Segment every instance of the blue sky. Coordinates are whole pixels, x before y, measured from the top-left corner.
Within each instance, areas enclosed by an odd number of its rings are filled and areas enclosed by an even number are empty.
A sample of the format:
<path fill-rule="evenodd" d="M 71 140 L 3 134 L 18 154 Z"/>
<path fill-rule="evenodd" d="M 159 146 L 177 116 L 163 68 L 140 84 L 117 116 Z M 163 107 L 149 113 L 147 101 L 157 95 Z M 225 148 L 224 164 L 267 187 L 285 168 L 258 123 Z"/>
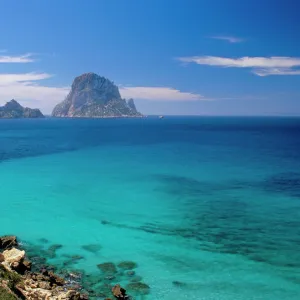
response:
<path fill-rule="evenodd" d="M 146 114 L 240 115 L 300 115 L 300 21 L 299 17 L 300 3 L 290 0 L 281 1 L 199 0 L 91 0 L 87 1 L 61 0 L 44 1 L 0 0 L 0 104 L 13 98 L 30 107 L 40 107 L 45 114 L 50 112 L 56 103 L 64 99 L 75 76 L 88 72 L 94 72 L 110 79 L 119 85 L 122 96 L 134 98 L 140 111 Z"/>

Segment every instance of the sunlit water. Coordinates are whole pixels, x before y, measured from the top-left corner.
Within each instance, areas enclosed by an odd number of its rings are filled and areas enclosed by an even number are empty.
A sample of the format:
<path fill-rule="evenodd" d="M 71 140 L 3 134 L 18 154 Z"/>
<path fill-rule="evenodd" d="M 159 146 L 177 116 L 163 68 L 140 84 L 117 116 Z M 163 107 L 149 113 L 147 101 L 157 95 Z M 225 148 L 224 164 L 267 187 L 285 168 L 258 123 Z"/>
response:
<path fill-rule="evenodd" d="M 53 244 L 61 244 L 56 257 L 48 262 L 57 265 L 68 255 L 80 255 L 85 258 L 69 266 L 99 277 L 99 282 L 103 282 L 103 276 L 96 265 L 105 262 L 135 261 L 138 265 L 135 276 L 142 276 L 141 281 L 150 286 L 150 294 L 146 296 L 136 296 L 135 299 L 229 300 L 299 300 L 300 289 L 300 119 L 270 118 L 186 118 L 172 117 L 163 119 L 151 118 L 146 119 L 68 120 L 53 119 L 37 120 L 0 120 L 0 169 L 1 205 L 0 234 L 16 234 L 26 244 L 42 245 L 46 249 Z M 109 284 L 121 282 L 125 287 L 133 277 L 118 274 Z M 92 251 L 86 249 L 93 244 Z"/>

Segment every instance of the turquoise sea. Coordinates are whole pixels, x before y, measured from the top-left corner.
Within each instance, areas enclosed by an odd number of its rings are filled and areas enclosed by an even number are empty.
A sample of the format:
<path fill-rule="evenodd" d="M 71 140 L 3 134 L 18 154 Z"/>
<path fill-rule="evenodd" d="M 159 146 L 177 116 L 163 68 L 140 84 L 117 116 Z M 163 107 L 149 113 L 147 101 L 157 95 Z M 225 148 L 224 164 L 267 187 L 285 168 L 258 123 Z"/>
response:
<path fill-rule="evenodd" d="M 58 265 L 69 255 L 81 255 L 82 259 L 69 266 L 81 270 L 107 284 L 119 282 L 125 286 L 133 279 L 127 274 L 118 274 L 116 278 L 105 279 L 96 265 L 107 262 L 117 264 L 122 261 L 132 261 L 138 264 L 135 277 L 150 286 L 150 294 L 141 296 L 137 291 L 134 299 L 230 300 L 299 300 L 300 294 L 300 118 L 170 117 L 161 120 L 155 117 L 139 119 L 53 119 L 31 120 L 0 120 L 0 179 L 1 195 L 0 234 L 16 234 L 24 244 L 46 249 L 53 244 L 61 245 L 53 257 L 48 258 L 49 263 Z M 98 296 L 94 299 L 105 299 Z"/>

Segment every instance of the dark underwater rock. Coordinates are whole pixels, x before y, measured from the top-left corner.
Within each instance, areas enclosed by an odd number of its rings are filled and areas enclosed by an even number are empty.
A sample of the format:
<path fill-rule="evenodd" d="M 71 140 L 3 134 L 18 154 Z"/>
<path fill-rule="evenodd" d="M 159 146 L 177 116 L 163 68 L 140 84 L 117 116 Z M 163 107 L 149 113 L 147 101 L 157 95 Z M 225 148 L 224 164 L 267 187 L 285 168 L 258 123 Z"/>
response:
<path fill-rule="evenodd" d="M 150 288 L 147 284 L 140 282 L 130 282 L 126 287 L 126 289 L 137 294 L 144 295 L 149 293 L 150 292 Z"/>
<path fill-rule="evenodd" d="M 129 271 L 127 271 L 126 274 L 128 276 L 134 276 L 135 275 L 135 271 L 131 270 Z"/>
<path fill-rule="evenodd" d="M 63 265 L 64 267 L 71 266 L 77 263 L 81 260 L 85 258 L 84 257 L 79 255 L 63 255 L 68 258 L 68 259 L 63 262 Z"/>
<path fill-rule="evenodd" d="M 55 258 L 56 256 L 56 251 L 62 248 L 63 246 L 59 244 L 55 244 L 53 245 L 52 245 L 47 249 L 45 255 L 46 253 L 47 257 L 51 258 Z"/>
<path fill-rule="evenodd" d="M 182 288 L 187 286 L 187 284 L 183 282 L 179 281 L 172 281 L 172 284 L 177 287 L 181 287 Z"/>
<path fill-rule="evenodd" d="M 30 257 L 32 264 L 32 271 L 37 272 L 38 272 L 43 269 L 47 269 L 47 261 L 45 257 L 35 256 L 31 257 Z"/>
<path fill-rule="evenodd" d="M 101 249 L 102 248 L 101 245 L 97 244 L 90 244 L 88 245 L 84 245 L 80 248 L 84 249 L 84 250 L 95 254 L 99 252 Z"/>
<path fill-rule="evenodd" d="M 55 245 L 51 245 L 48 249 L 48 251 L 57 251 L 57 250 L 62 248 L 63 246 L 60 244 L 53 244 Z"/>
<path fill-rule="evenodd" d="M 98 264 L 97 266 L 102 272 L 106 274 L 110 274 L 112 275 L 117 273 L 117 269 L 114 263 L 110 262 L 105 262 L 107 263 Z"/>
<path fill-rule="evenodd" d="M 127 270 L 131 270 L 137 267 L 137 264 L 135 262 L 129 261 L 124 261 L 120 263 L 117 266 L 121 269 Z"/>
<path fill-rule="evenodd" d="M 142 281 L 142 277 L 137 275 L 133 277 L 130 279 L 130 282 L 138 282 Z"/>
<path fill-rule="evenodd" d="M 39 242 L 43 244 L 45 244 L 50 243 L 48 242 L 50 241 L 45 238 L 42 238 L 38 239 L 38 243 Z"/>
<path fill-rule="evenodd" d="M 112 285 L 105 283 L 101 285 L 98 285 L 98 286 L 94 288 L 95 294 L 98 297 L 108 298 L 109 297 L 112 295 Z"/>
<path fill-rule="evenodd" d="M 269 192 L 280 193 L 286 194 L 290 196 L 299 198 L 300 196 L 300 173 L 298 172 L 287 172 L 283 173 L 279 173 L 275 175 L 271 176 L 261 183 L 262 187 Z"/>

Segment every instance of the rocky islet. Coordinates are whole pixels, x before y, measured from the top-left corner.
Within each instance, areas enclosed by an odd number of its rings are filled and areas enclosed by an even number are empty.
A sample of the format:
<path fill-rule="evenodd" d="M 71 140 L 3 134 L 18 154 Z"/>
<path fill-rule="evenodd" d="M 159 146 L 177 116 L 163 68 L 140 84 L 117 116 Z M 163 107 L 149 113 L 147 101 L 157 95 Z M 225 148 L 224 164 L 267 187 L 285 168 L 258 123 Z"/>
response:
<path fill-rule="evenodd" d="M 4 106 L 0 106 L 0 119 L 2 118 L 6 119 L 23 118 L 44 118 L 44 116 L 39 109 L 33 109 L 26 107 L 21 106 L 16 100 L 12 99 L 11 101 L 7 102 Z"/>
<path fill-rule="evenodd" d="M 55 106 L 51 115 L 54 117 L 100 118 L 121 117 L 140 117 L 143 115 L 137 111 L 137 110 L 133 99 L 126 100 L 121 97 L 118 87 L 113 82 L 106 78 L 93 73 L 84 73 L 74 79 L 69 93 L 65 100 Z"/>

